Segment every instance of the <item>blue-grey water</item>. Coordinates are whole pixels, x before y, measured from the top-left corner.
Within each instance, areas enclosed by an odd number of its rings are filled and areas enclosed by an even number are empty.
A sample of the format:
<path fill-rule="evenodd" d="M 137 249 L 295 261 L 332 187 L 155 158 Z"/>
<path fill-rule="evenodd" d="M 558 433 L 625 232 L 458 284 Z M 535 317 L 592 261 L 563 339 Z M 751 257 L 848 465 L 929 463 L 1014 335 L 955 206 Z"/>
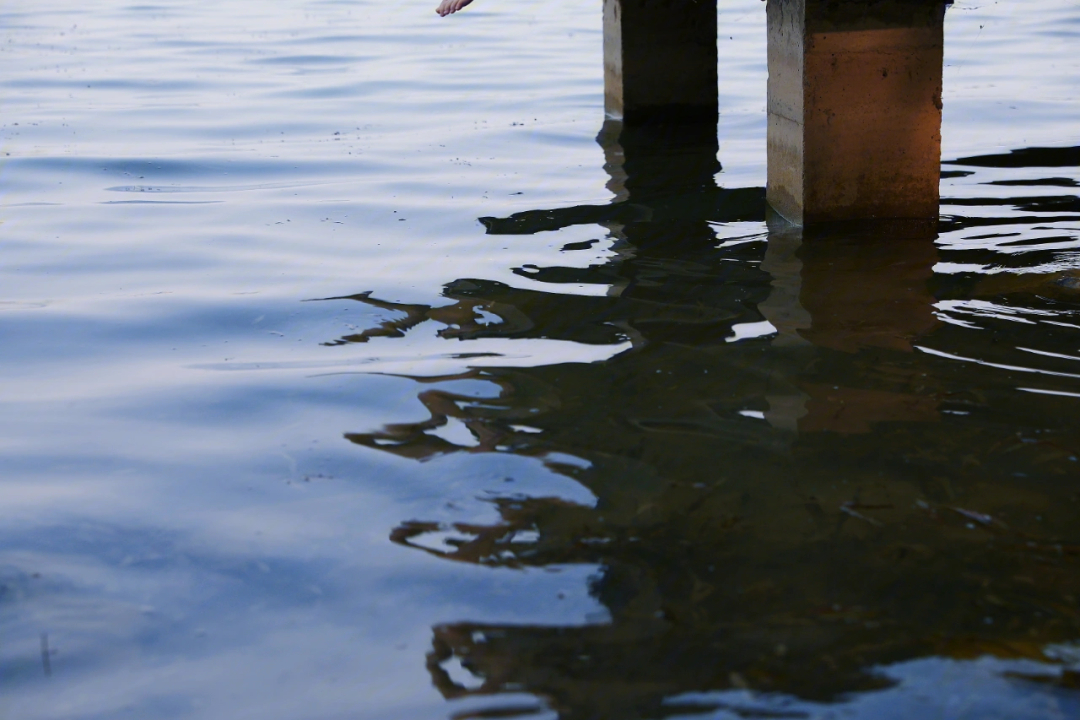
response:
<path fill-rule="evenodd" d="M 2 718 L 410 718 L 553 717 L 1080 718 L 1080 352 L 1080 7 L 1075 0 L 957 1 L 946 14 L 942 205 L 937 237 L 833 235 L 811 244 L 789 229 L 768 226 L 756 199 L 765 182 L 765 10 L 757 0 L 721 1 L 719 133 L 674 158 L 672 177 L 631 168 L 630 210 L 605 211 L 622 190 L 604 168 L 615 148 L 603 121 L 600 3 L 483 1 L 442 20 L 431 2 L 114 0 L 5 0 L 0 6 L 0 710 Z M 717 154 L 723 171 L 672 200 L 647 191 L 678 186 L 682 165 Z M 621 138 L 628 159 L 655 139 Z"/>

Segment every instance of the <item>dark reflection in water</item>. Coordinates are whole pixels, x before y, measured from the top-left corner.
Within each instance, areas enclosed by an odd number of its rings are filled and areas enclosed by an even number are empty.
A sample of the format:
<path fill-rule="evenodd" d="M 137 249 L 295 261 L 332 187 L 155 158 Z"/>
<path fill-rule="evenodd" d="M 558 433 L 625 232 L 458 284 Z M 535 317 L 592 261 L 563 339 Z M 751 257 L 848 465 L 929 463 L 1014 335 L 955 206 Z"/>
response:
<path fill-rule="evenodd" d="M 941 224 L 881 223 L 810 232 L 765 220 L 762 188 L 718 189 L 715 135 L 676 128 L 623 129 L 610 122 L 600 134 L 615 200 L 610 206 L 584 206 L 481 220 L 489 233 L 524 234 L 589 222 L 606 228 L 613 255 L 588 268 L 523 267 L 514 272 L 553 286 L 545 293 L 481 279 L 460 279 L 446 285 L 447 307 L 396 305 L 358 294 L 354 300 L 404 312 L 403 318 L 334 342 L 397 336 L 425 321 L 441 322 L 443 338 L 547 338 L 632 347 L 605 362 L 475 370 L 455 377 L 417 378 L 430 418 L 347 436 L 355 443 L 419 460 L 450 452 L 500 452 L 534 456 L 587 487 L 598 499 L 591 507 L 556 498 L 511 495 L 493 500 L 502 520 L 490 525 L 403 522 L 391 540 L 450 560 L 506 568 L 586 563 L 598 566 L 590 591 L 610 612 L 609 622 L 563 627 L 460 623 L 438 626 L 427 662 L 434 683 L 447 698 L 525 691 L 544 698 L 563 719 L 657 717 L 709 707 L 671 704 L 680 693 L 749 687 L 823 701 L 889 684 L 874 667 L 927 656 L 1041 659 L 1047 645 L 1080 639 L 1080 537 L 1076 529 L 1080 437 L 1080 274 L 1073 271 L 1080 199 L 1037 187 L 1073 187 L 1073 178 L 995 182 L 1035 188 L 1031 197 L 946 199 Z M 1075 150 L 1033 149 L 956 161 L 965 168 L 1076 167 Z M 476 440 L 461 446 L 432 433 L 451 419 L 464 423 Z M 494 390 L 484 398 L 452 392 L 453 379 L 486 379 Z M 558 283 L 589 283 L 608 287 L 604 297 L 560 293 Z M 455 659 L 475 677 L 466 684 L 445 669 Z"/>

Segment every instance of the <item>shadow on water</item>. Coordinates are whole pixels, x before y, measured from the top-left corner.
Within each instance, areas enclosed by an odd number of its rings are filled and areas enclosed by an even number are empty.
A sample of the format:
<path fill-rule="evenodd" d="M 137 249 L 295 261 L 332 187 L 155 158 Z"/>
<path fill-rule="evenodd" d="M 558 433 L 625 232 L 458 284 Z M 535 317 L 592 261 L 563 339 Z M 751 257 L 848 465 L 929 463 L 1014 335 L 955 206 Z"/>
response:
<path fill-rule="evenodd" d="M 416 378 L 430 418 L 347 436 L 354 443 L 420 461 L 448 453 L 510 453 L 535 457 L 587 487 L 598 498 L 594 507 L 547 497 L 510 495 L 492 500 L 502 520 L 485 525 L 404 521 L 391 540 L 448 560 L 502 568 L 595 564 L 590 592 L 611 614 L 605 623 L 557 627 L 465 622 L 437 626 L 427 665 L 436 688 L 447 697 L 528 692 L 543 698 L 563 719 L 659 717 L 721 706 L 672 704 L 681 693 L 747 688 L 825 702 L 890 685 L 874 668 L 925 657 L 1046 659 L 1047 646 L 1080 639 L 1079 485 L 1080 275 L 1072 269 L 1077 236 L 1053 225 L 1080 221 L 1076 196 L 942 200 L 965 213 L 944 214 L 939 224 L 888 222 L 806 231 L 766 218 L 763 188 L 719 189 L 716 133 L 666 127 L 625 130 L 610 120 L 599 134 L 614 203 L 481 219 L 489 234 L 529 234 L 584 223 L 606 227 L 611 255 L 590 267 L 519 267 L 515 273 L 553 286 L 550 291 L 527 290 L 473 277 L 446 284 L 444 307 L 383 303 L 363 293 L 350 299 L 405 313 L 403 318 L 333 342 L 342 344 L 398 335 L 424 322 L 442 323 L 445 339 L 544 338 L 631 347 L 607 361 L 520 368 L 484 367 L 451 377 Z M 956 161 L 965 167 L 1076 167 L 1075 151 L 1032 150 Z M 433 433 L 453 418 L 465 424 L 475 442 L 458 445 Z M 457 394 L 446 386 L 463 377 L 490 382 L 491 397 Z M 600 297 L 560 293 L 559 283 L 595 284 L 608 289 Z M 996 223 L 1024 228 L 1000 238 L 969 229 Z M 473 675 L 472 684 L 452 677 L 445 668 L 455 659 Z M 985 217 L 970 214 L 982 206 L 1013 207 L 1013 214 Z M 1060 177 L 1043 184 L 1071 188 Z"/>

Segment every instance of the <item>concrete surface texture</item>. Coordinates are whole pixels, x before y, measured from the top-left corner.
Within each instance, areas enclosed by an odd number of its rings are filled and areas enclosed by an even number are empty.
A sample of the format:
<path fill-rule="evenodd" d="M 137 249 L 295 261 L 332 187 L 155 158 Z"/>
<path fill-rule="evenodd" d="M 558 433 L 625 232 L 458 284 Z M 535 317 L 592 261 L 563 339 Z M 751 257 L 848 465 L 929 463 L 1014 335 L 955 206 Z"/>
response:
<path fill-rule="evenodd" d="M 768 199 L 771 206 L 791 222 L 804 223 L 876 218 L 932 218 L 938 216 L 944 3 L 884 2 L 816 2 L 812 0 L 772 0 L 768 7 Z"/>

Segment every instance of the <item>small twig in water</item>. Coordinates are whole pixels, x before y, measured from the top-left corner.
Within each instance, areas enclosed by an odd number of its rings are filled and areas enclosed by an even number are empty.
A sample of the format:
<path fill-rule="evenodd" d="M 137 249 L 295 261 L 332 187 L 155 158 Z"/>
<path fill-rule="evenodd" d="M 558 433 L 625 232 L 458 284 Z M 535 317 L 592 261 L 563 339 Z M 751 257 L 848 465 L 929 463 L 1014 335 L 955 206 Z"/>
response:
<path fill-rule="evenodd" d="M 851 516 L 865 521 L 877 527 L 882 527 L 883 523 L 880 521 L 862 514 L 857 511 L 852 507 L 853 503 L 845 502 L 840 507 L 840 511 Z"/>

